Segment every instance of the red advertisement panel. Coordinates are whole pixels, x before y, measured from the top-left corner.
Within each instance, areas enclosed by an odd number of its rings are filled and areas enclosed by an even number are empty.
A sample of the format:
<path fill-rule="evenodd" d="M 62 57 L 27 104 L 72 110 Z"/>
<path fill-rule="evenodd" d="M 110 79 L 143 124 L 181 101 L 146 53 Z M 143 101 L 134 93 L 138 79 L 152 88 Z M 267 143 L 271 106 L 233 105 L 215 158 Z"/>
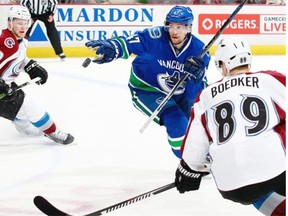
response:
<path fill-rule="evenodd" d="M 260 15 L 258 14 L 237 14 L 228 26 L 224 31 L 223 34 L 259 34 L 260 32 Z M 198 25 L 199 29 L 198 30 L 199 34 L 215 34 L 221 27 L 229 17 L 232 14 L 200 14 L 199 17 L 198 21 Z"/>

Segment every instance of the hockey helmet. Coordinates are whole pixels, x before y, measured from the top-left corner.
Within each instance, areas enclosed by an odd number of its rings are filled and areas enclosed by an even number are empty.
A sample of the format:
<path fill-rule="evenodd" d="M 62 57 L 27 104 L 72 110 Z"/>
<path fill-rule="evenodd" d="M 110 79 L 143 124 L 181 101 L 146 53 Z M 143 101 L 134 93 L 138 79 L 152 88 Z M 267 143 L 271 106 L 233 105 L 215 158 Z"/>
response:
<path fill-rule="evenodd" d="M 16 5 L 18 6 L 13 6 L 9 9 L 8 16 L 8 20 L 12 21 L 15 18 L 26 20 L 30 21 L 31 16 L 29 11 L 26 7 L 20 6 Z"/>
<path fill-rule="evenodd" d="M 170 10 L 166 16 L 166 18 L 164 24 L 166 26 L 170 24 L 168 23 L 177 23 L 182 24 L 188 26 L 192 25 L 194 18 L 192 11 L 190 7 L 178 6 L 179 5 L 175 6 Z"/>
<path fill-rule="evenodd" d="M 232 36 L 230 37 L 226 37 L 221 40 L 218 45 L 215 51 L 215 63 L 216 67 L 220 72 L 221 70 L 221 63 L 223 62 L 229 71 L 239 66 L 246 65 L 251 66 L 252 58 L 250 47 L 248 43 L 244 38 L 236 36 Z"/>

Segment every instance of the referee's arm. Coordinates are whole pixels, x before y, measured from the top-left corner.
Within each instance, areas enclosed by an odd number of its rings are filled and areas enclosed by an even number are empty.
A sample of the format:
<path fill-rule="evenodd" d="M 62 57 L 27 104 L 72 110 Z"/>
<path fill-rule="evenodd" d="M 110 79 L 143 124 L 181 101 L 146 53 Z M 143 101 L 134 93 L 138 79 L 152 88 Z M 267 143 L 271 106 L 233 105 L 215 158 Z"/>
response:
<path fill-rule="evenodd" d="M 21 5 L 28 8 L 31 14 L 38 14 L 36 15 L 49 14 L 54 15 L 57 9 L 58 1 L 56 0 L 48 0 L 48 4 L 40 4 L 42 3 L 38 0 L 20 0 L 20 5 Z"/>
<path fill-rule="evenodd" d="M 53 16 L 56 12 L 58 3 L 58 1 L 57 0 L 50 0 L 49 3 L 50 7 L 50 11 Z"/>
<path fill-rule="evenodd" d="M 20 5 L 21 5 L 29 9 L 30 11 L 30 6 L 31 4 L 29 0 L 22 0 L 20 1 Z"/>

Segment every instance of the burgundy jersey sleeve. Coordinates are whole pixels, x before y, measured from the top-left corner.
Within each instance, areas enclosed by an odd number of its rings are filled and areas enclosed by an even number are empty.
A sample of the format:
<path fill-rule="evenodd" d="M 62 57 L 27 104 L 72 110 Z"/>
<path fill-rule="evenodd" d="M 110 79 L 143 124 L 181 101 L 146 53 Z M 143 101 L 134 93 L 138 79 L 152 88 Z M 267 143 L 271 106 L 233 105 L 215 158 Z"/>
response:
<path fill-rule="evenodd" d="M 17 51 L 19 48 L 19 44 L 14 35 L 7 29 L 3 30 L 2 31 L 0 37 L 0 77 L 12 61 L 17 58 L 17 56 L 13 56 Z"/>

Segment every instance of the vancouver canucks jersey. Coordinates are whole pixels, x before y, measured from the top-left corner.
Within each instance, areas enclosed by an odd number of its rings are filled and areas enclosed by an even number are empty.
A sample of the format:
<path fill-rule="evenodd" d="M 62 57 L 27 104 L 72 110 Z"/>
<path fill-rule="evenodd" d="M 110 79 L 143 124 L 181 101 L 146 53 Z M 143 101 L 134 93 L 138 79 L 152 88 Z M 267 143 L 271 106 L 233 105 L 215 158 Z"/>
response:
<path fill-rule="evenodd" d="M 137 32 L 133 35 L 127 38 L 122 37 L 116 38 L 121 44 L 123 53 L 122 58 L 128 58 L 132 53 L 136 55 L 135 59 L 133 60 L 129 85 L 131 88 L 140 89 L 147 91 L 159 91 L 165 93 L 169 92 L 180 78 L 185 75 L 184 72 L 184 64 L 189 56 L 199 56 L 205 44 L 193 35 L 189 35 L 183 47 L 179 50 L 174 47 L 170 41 L 168 32 L 165 31 L 163 26 L 159 27 L 148 28 L 142 31 Z M 203 58 L 207 70 L 211 56 L 207 52 Z M 183 85 L 179 87 L 175 93 L 175 95 L 182 94 L 185 90 L 185 82 Z"/>

